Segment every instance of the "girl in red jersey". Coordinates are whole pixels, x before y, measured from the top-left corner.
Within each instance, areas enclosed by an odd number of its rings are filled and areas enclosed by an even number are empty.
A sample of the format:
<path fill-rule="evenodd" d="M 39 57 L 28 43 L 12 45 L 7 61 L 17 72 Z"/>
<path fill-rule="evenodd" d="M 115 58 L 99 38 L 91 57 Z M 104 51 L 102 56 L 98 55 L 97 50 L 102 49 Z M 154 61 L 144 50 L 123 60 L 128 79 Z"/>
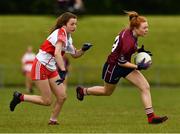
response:
<path fill-rule="evenodd" d="M 21 60 L 22 66 L 22 71 L 25 76 L 26 79 L 25 82 L 26 89 L 28 93 L 33 93 L 32 85 L 31 72 L 32 65 L 35 58 L 35 54 L 32 52 L 32 47 L 30 46 L 29 45 L 25 54 L 24 54 Z"/>
<path fill-rule="evenodd" d="M 131 60 L 131 55 L 137 51 L 138 52 L 146 52 L 150 54 L 151 55 L 150 51 L 145 51 L 143 46 L 139 49 L 137 49 L 137 41 L 138 37 L 143 36 L 145 36 L 148 32 L 148 25 L 147 20 L 144 16 L 139 16 L 138 13 L 134 12 L 126 12 L 129 16 L 130 25 L 129 28 L 123 29 L 120 33 L 115 39 L 111 54 L 108 57 L 103 69 L 102 73 L 102 77 L 104 81 L 104 86 L 97 86 L 86 88 L 80 86 L 76 87 L 77 99 L 82 100 L 83 100 L 84 96 L 87 95 L 106 96 L 110 96 L 113 92 L 120 78 L 122 77 L 126 79 L 137 87 L 140 91 L 142 101 L 144 105 L 145 111 L 147 115 L 148 121 L 148 123 L 152 124 L 156 124 L 161 123 L 168 119 L 166 115 L 161 117 L 155 115 L 153 110 L 151 98 L 150 87 L 148 82 L 146 79 L 139 70 L 146 69 L 150 66 L 151 63 L 144 63 L 144 59 L 140 64 L 136 65 L 130 62 Z"/>
<path fill-rule="evenodd" d="M 70 53 L 72 57 L 77 58 L 83 55 L 85 51 L 89 49 L 92 45 L 89 43 L 85 43 L 81 49 L 77 50 L 74 48 L 73 43 L 71 36 L 71 32 L 72 34 L 76 29 L 77 20 L 77 16 L 71 13 L 67 12 L 61 15 L 58 19 L 49 36 L 41 46 L 35 60 L 34 60 L 31 72 L 31 77 L 38 89 L 40 90 L 41 96 L 35 95 L 28 95 L 17 92 L 18 91 L 14 92 L 12 101 L 10 103 L 10 110 L 13 111 L 17 105 L 18 104 L 23 101 L 30 102 L 36 104 L 47 106 L 50 106 L 52 102 L 52 93 L 56 96 L 56 101 L 53 107 L 53 110 L 49 121 L 49 125 L 57 125 L 58 116 L 67 97 L 66 92 L 64 88 L 63 82 L 65 78 L 66 74 L 66 72 L 64 62 L 62 56 L 63 56 L 65 52 Z M 61 76 L 59 76 L 57 71 L 56 64 L 62 70 L 61 72 Z"/>

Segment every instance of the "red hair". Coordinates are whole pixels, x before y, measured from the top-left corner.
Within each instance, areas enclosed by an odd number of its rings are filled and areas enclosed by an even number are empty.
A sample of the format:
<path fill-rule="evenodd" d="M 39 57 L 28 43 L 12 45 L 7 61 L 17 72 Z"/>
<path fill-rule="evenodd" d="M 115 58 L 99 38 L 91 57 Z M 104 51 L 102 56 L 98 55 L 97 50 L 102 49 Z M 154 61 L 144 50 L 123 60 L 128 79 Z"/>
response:
<path fill-rule="evenodd" d="M 147 22 L 147 20 L 144 16 L 140 16 L 137 12 L 133 11 L 125 11 L 126 14 L 128 14 L 130 23 L 130 29 L 139 28 L 140 24 L 143 22 Z"/>

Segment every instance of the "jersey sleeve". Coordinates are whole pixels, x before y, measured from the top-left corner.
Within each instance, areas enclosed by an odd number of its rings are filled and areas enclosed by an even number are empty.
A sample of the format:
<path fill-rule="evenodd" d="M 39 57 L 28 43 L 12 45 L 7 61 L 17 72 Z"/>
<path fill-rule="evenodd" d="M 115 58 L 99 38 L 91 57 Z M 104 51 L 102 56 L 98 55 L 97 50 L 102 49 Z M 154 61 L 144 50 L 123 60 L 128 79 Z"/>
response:
<path fill-rule="evenodd" d="M 75 54 L 76 52 L 76 48 L 72 45 L 74 44 L 72 44 L 68 46 L 66 50 L 66 53 Z"/>
<path fill-rule="evenodd" d="M 58 34 L 57 41 L 60 41 L 64 43 L 65 45 L 67 38 L 67 36 L 65 30 L 61 28 L 60 30 L 59 28 Z"/>
<path fill-rule="evenodd" d="M 76 52 L 76 50 L 73 44 L 73 41 L 71 35 L 68 40 L 68 43 L 66 47 L 66 53 L 68 53 L 75 54 Z"/>

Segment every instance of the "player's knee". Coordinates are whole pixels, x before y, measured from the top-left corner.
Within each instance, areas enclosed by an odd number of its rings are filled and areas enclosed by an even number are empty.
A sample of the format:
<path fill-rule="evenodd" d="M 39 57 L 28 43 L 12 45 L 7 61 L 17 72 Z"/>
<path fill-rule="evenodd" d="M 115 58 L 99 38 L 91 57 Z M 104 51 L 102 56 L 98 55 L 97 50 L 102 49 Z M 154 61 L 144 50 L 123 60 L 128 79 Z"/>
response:
<path fill-rule="evenodd" d="M 61 99 L 64 101 L 66 101 L 67 97 L 67 95 L 64 95 Z"/>
<path fill-rule="evenodd" d="M 66 101 L 67 97 L 67 95 L 63 95 L 59 97 L 58 96 L 57 101 L 60 103 Z"/>
<path fill-rule="evenodd" d="M 146 89 L 149 90 L 150 90 L 150 85 L 146 86 Z"/>
<path fill-rule="evenodd" d="M 104 90 L 103 94 L 106 96 L 108 96 L 112 95 L 112 92 L 108 90 Z"/>
<path fill-rule="evenodd" d="M 114 90 L 110 88 L 105 86 L 103 91 L 103 95 L 108 96 L 112 95 L 113 91 Z"/>
<path fill-rule="evenodd" d="M 150 85 L 148 84 L 146 85 L 144 85 L 141 87 L 144 92 L 149 92 L 150 90 Z"/>
<path fill-rule="evenodd" d="M 112 92 L 108 92 L 107 91 L 106 96 L 111 96 L 112 94 Z"/>
<path fill-rule="evenodd" d="M 53 103 L 52 102 L 51 98 L 48 98 L 44 99 L 44 104 L 45 106 L 49 106 Z"/>

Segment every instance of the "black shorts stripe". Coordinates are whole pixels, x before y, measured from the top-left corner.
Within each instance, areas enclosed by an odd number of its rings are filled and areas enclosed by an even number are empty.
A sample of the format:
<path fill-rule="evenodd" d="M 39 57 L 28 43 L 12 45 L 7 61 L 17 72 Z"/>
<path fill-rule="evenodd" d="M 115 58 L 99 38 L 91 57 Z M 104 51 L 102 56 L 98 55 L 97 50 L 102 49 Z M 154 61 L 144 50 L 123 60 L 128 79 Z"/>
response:
<path fill-rule="evenodd" d="M 116 66 L 117 65 L 113 66 L 113 67 L 110 78 L 109 83 L 112 79 L 112 75 L 113 77 L 114 70 Z"/>
<path fill-rule="evenodd" d="M 109 64 L 106 70 L 106 75 L 104 77 L 106 81 L 110 81 L 112 75 L 112 71 L 114 66 L 110 65 Z"/>
<path fill-rule="evenodd" d="M 108 71 L 109 65 L 106 66 L 108 67 L 104 70 L 104 69 L 102 70 L 106 72 L 105 73 L 103 76 L 103 79 L 105 79 Z"/>

